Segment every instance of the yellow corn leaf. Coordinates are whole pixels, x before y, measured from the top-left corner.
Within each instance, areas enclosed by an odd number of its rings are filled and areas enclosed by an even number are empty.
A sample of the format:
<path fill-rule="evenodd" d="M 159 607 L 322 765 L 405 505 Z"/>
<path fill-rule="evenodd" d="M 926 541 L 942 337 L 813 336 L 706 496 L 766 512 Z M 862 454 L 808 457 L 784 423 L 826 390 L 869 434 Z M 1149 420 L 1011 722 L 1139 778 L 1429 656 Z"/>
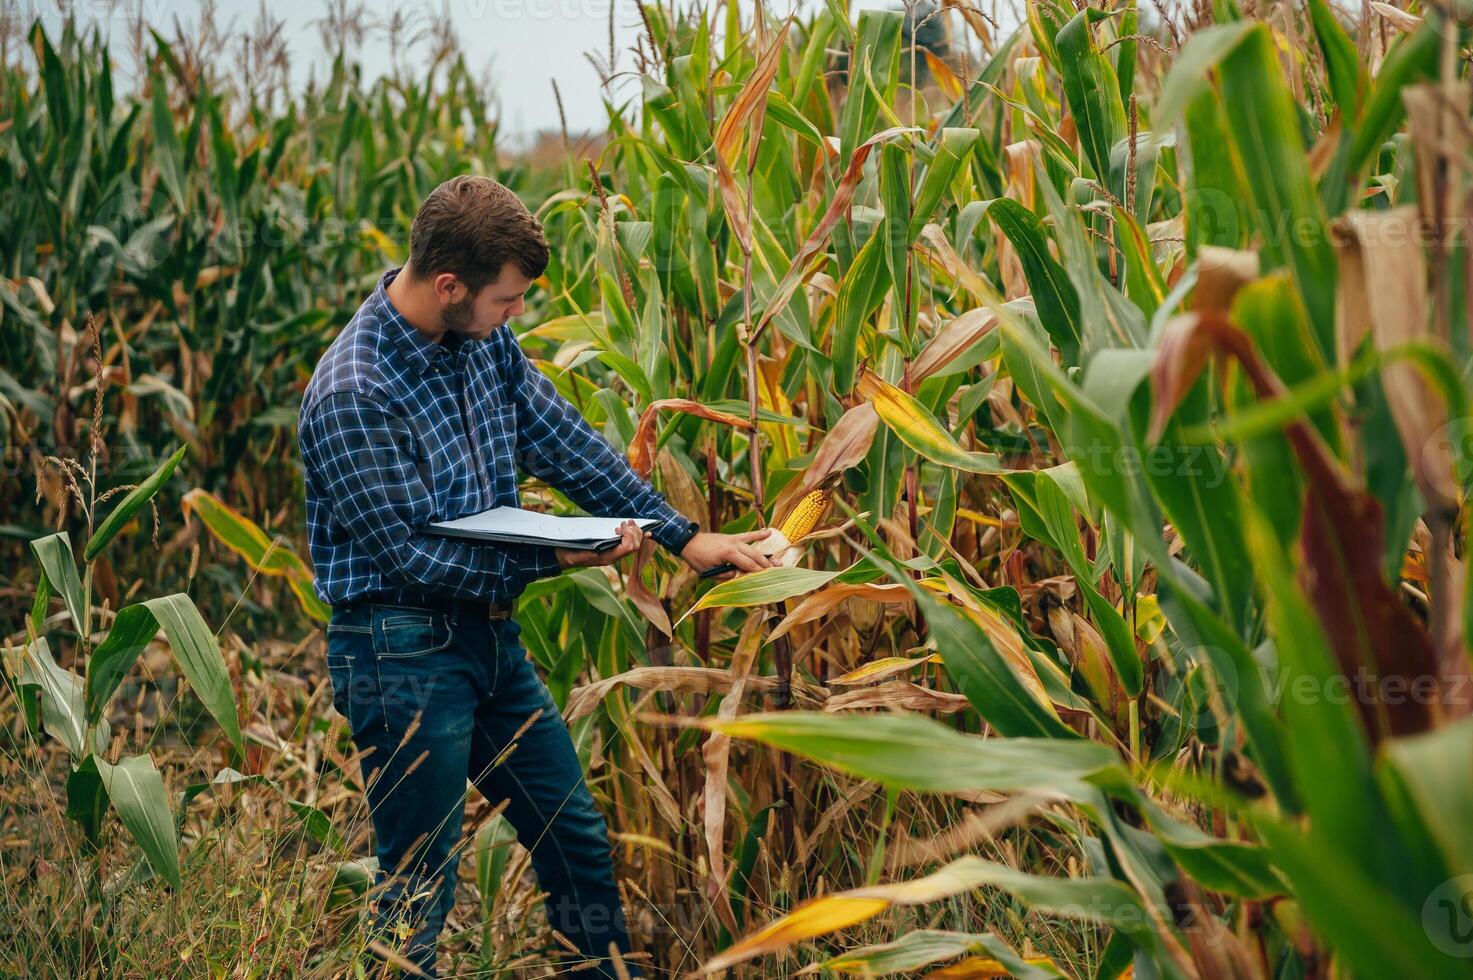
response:
<path fill-rule="evenodd" d="M 988 280 L 976 272 L 959 255 L 946 237 L 943 228 L 933 223 L 924 226 L 916 246 L 917 252 L 934 266 L 942 270 L 954 281 L 980 300 L 989 303 L 1001 303 L 1003 298 Z"/>
<path fill-rule="evenodd" d="M 1011 972 L 998 960 L 985 957 L 969 957 L 926 974 L 923 980 L 980 980 L 1012 976 Z M 1031 957 L 1024 959 L 1029 965 L 1046 969 L 1058 970 L 1057 966 L 1049 957 Z"/>
<path fill-rule="evenodd" d="M 999 652 L 1007 661 L 1020 681 L 1041 705 L 1054 714 L 1054 709 L 1037 674 L 1032 658 L 1028 655 L 1024 641 L 1009 621 L 991 608 L 979 605 L 975 607 L 964 607 L 963 612 L 979 625 Z"/>
<path fill-rule="evenodd" d="M 872 583 L 854 584 L 842 583 L 828 586 L 806 597 L 796 605 L 767 638 L 770 642 L 784 635 L 793 628 L 829 614 L 842 602 L 850 598 L 860 598 L 883 603 L 908 602 L 911 596 L 905 586 L 897 583 L 887 584 Z"/>
<path fill-rule="evenodd" d="M 962 82 L 947 63 L 927 48 L 922 48 L 929 69 L 938 86 L 948 99 L 955 101 L 961 98 L 962 92 Z"/>
<path fill-rule="evenodd" d="M 958 957 L 965 957 L 926 975 L 957 978 L 1007 976 L 1005 964 L 1022 962 L 1037 968 L 1045 975 L 1064 976 L 1047 957 L 1020 958 L 1006 943 L 991 933 L 968 933 L 922 929 L 904 934 L 892 942 L 853 949 L 817 965 L 812 972 L 824 971 L 866 976 L 914 975 L 914 971 Z"/>
<path fill-rule="evenodd" d="M 403 259 L 402 249 L 399 243 L 371 224 L 364 224 L 364 231 L 369 239 L 385 258 L 395 263 L 402 263 Z"/>
<path fill-rule="evenodd" d="M 857 382 L 856 391 L 872 405 L 880 418 L 903 443 L 927 459 L 942 465 L 974 473 L 993 474 L 1005 472 L 996 454 L 969 451 L 960 446 L 952 436 L 937 423 L 932 415 L 914 398 L 865 368 Z"/>
<path fill-rule="evenodd" d="M 586 352 L 591 350 L 597 352 L 598 348 L 592 341 L 568 341 L 563 344 L 554 355 L 551 361 L 555 366 L 564 371 L 570 370 Z"/>
<path fill-rule="evenodd" d="M 985 526 L 1001 528 L 1007 526 L 1006 521 L 966 508 L 958 508 L 957 516 Z"/>
<path fill-rule="evenodd" d="M 1145 643 L 1152 644 L 1163 632 L 1167 624 L 1159 606 L 1159 602 L 1155 594 L 1137 596 L 1135 616 L 1137 636 Z"/>
<path fill-rule="evenodd" d="M 1011 143 L 1004 147 L 1004 153 L 1008 162 L 1008 196 L 1012 197 L 1031 210 L 1034 206 L 1034 165 L 1041 151 L 1041 145 L 1038 140 L 1029 139 Z"/>
<path fill-rule="evenodd" d="M 929 662 L 939 662 L 940 657 L 937 653 L 924 657 L 912 658 L 896 656 L 878 658 L 827 682 L 832 686 L 845 686 L 870 682 L 891 676 Z"/>
<path fill-rule="evenodd" d="M 245 559 L 251 568 L 268 575 L 305 575 L 310 578 L 302 561 L 296 554 L 278 544 L 273 549 L 272 541 L 258 525 L 207 491 L 197 488 L 185 494 L 181 502 L 185 512 L 195 514 L 222 544 Z"/>
<path fill-rule="evenodd" d="M 759 406 L 785 417 L 793 417 L 793 405 L 782 389 L 782 367 L 775 361 L 762 364 L 759 373 L 760 381 L 758 386 Z M 760 422 L 759 426 L 770 448 L 769 465 L 775 467 L 786 467 L 788 460 L 799 454 L 801 448 L 795 426 L 783 423 Z"/>
<path fill-rule="evenodd" d="M 862 887 L 804 902 L 792 911 L 705 963 L 700 972 L 712 972 L 869 919 L 892 905 L 928 904 L 987 885 L 1001 887 L 1039 910 L 1072 917 L 1121 923 L 1126 916 L 1144 915 L 1138 896 L 1121 882 L 1107 878 L 1050 878 L 1032 875 L 970 854 L 955 860 L 931 874 L 912 881 Z M 1114 910 L 1102 915 L 1098 908 Z"/>
<path fill-rule="evenodd" d="M 588 314 L 573 314 L 552 318 L 520 334 L 521 338 L 533 337 L 562 342 L 576 341 L 591 342 L 598 342 L 606 338 L 601 312 L 595 311 Z"/>
<path fill-rule="evenodd" d="M 883 898 L 860 898 L 844 895 L 831 895 L 800 904 L 794 911 L 724 951 L 704 964 L 701 972 L 710 973 L 758 956 L 785 949 L 799 942 L 829 933 L 865 921 L 889 907 L 890 901 Z"/>
<path fill-rule="evenodd" d="M 307 578 L 289 577 L 288 586 L 297 598 L 304 611 L 312 618 L 318 622 L 327 623 L 331 618 L 331 608 L 317 597 L 313 588 L 313 578 Z"/>
<path fill-rule="evenodd" d="M 195 514 L 217 540 L 244 559 L 252 569 L 269 576 L 286 578 L 290 587 L 309 616 L 323 623 L 330 619 L 330 609 L 316 597 L 312 587 L 313 575 L 299 556 L 281 543 L 281 538 L 274 543 L 258 525 L 207 491 L 196 487 L 184 495 L 181 502 L 185 512 Z"/>
<path fill-rule="evenodd" d="M 673 857 L 677 856 L 675 850 L 666 842 L 650 836 L 636 833 L 613 831 L 610 835 L 615 841 L 626 845 L 626 854 L 632 856 L 633 848 L 637 846 L 653 851 L 658 851 Z"/>

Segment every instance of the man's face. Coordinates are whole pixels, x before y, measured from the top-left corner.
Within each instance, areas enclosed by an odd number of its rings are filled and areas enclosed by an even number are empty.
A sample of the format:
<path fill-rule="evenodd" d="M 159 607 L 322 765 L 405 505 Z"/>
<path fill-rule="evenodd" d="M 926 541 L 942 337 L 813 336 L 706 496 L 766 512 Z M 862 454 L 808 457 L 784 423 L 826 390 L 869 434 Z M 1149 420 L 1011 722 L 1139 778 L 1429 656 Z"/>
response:
<path fill-rule="evenodd" d="M 460 298 L 451 302 L 441 302 L 441 325 L 446 331 L 461 334 L 467 339 L 484 339 L 510 318 L 521 314 L 525 309 L 523 298 L 533 282 L 522 274 L 514 262 L 508 262 L 503 266 L 500 276 L 472 296 L 465 286 L 457 281 L 453 293 Z"/>

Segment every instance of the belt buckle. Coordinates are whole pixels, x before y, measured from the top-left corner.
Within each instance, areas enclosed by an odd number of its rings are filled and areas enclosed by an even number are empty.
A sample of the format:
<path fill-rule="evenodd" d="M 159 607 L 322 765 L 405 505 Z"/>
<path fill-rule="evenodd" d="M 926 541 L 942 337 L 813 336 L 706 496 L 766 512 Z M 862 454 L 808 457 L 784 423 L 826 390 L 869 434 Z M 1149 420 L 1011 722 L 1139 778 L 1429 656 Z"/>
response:
<path fill-rule="evenodd" d="M 504 620 L 512 618 L 515 610 L 515 601 L 506 601 L 504 602 L 492 602 L 488 604 L 488 619 L 493 621 L 498 620 Z"/>

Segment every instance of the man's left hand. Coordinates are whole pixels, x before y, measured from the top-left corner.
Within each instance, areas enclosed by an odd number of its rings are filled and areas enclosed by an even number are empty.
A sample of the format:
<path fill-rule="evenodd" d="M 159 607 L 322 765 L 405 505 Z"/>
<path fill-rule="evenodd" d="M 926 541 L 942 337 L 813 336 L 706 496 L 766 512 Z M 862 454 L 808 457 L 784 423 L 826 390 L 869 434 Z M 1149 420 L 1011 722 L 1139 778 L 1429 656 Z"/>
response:
<path fill-rule="evenodd" d="M 631 519 L 621 524 L 618 529 L 620 540 L 618 544 L 604 551 L 573 550 L 559 548 L 554 550 L 561 568 L 604 566 L 613 564 L 622 558 L 637 551 L 643 542 L 646 533 Z"/>

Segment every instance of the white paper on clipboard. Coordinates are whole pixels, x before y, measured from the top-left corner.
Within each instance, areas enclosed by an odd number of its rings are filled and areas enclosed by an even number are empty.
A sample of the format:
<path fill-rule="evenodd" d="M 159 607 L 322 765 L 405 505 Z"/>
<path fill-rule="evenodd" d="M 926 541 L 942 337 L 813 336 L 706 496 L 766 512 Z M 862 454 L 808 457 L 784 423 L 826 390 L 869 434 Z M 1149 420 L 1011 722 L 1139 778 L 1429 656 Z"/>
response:
<path fill-rule="evenodd" d="M 513 507 L 502 506 L 450 521 L 434 522 L 424 528 L 425 533 L 473 541 L 551 546 L 576 550 L 605 550 L 619 543 L 618 526 L 628 520 L 634 520 L 637 525 L 646 530 L 660 523 L 656 518 L 620 518 L 552 515 Z"/>

